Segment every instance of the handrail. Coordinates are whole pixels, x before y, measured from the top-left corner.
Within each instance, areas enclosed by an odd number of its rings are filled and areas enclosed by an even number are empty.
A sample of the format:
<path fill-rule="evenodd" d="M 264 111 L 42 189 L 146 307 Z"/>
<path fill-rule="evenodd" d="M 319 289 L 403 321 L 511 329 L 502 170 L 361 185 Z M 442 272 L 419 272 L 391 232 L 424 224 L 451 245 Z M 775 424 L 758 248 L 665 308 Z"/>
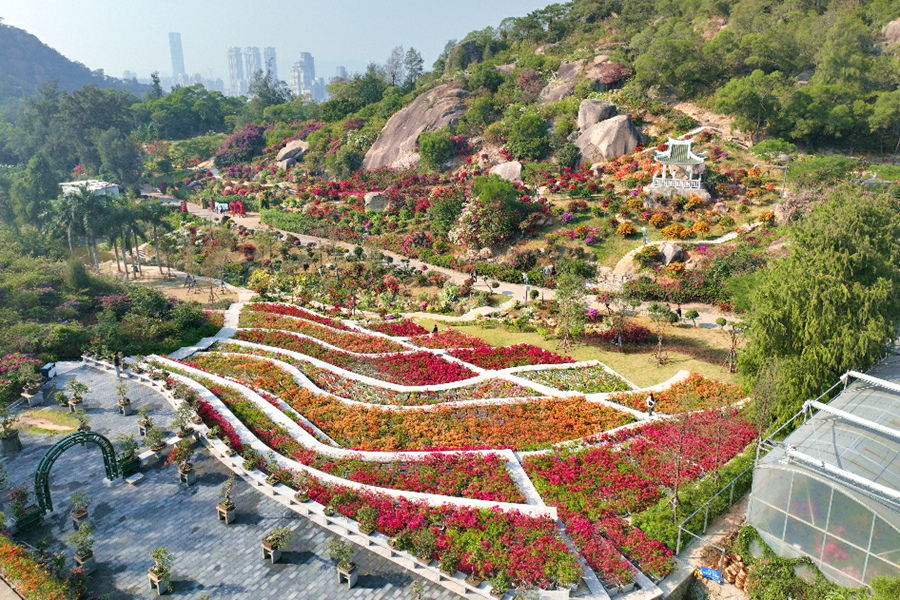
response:
<path fill-rule="evenodd" d="M 737 481 L 754 470 L 755 465 L 749 467 L 739 474 L 730 482 L 698 508 L 678 525 L 678 535 L 676 545 L 676 555 L 680 552 L 681 546 L 681 534 L 684 532 L 698 539 L 702 539 L 692 532 L 686 529 L 685 525 L 693 519 L 701 511 L 705 510 L 705 517 L 704 526 L 702 531 L 704 534 L 708 526 L 709 508 L 712 502 L 727 490 L 730 490 L 730 495 L 728 507 L 731 507 L 734 503 L 734 487 Z M 724 552 L 722 548 L 716 548 Z"/>

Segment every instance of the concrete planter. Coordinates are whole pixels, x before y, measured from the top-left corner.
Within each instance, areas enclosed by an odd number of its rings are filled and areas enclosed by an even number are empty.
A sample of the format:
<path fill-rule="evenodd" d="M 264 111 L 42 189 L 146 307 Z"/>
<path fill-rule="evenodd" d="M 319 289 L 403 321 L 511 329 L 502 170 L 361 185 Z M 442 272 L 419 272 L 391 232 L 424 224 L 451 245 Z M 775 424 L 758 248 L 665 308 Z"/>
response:
<path fill-rule="evenodd" d="M 358 578 L 358 570 L 355 563 L 348 568 L 344 568 L 341 564 L 337 566 L 338 580 L 338 585 L 342 585 L 346 583 L 348 589 L 352 589 L 357 584 Z"/>
<path fill-rule="evenodd" d="M 227 525 L 234 521 L 236 513 L 236 508 L 232 506 L 228 508 L 224 507 L 221 503 L 217 505 L 217 514 L 219 520 L 224 520 L 226 525 Z"/>
<path fill-rule="evenodd" d="M 19 430 L 12 430 L 10 434 L 5 437 L 0 438 L 0 447 L 2 447 L 2 456 L 11 456 L 16 454 L 23 448 L 19 436 Z"/>
<path fill-rule="evenodd" d="M 263 542 L 262 546 L 263 552 L 263 556 L 264 560 L 269 560 L 270 564 L 274 564 L 279 561 L 282 555 L 281 550 L 273 547 Z"/>
<path fill-rule="evenodd" d="M 73 529 L 77 531 L 81 525 L 87 522 L 89 515 L 88 509 L 76 509 L 71 512 L 71 516 L 73 525 Z"/>
<path fill-rule="evenodd" d="M 96 561 L 93 554 L 93 551 L 89 550 L 87 555 L 81 556 L 77 551 L 75 554 L 74 559 L 78 567 L 82 568 L 86 574 L 92 573 L 96 568 Z"/>
<path fill-rule="evenodd" d="M 169 582 L 167 579 L 161 578 L 151 570 L 148 573 L 149 584 L 151 589 L 156 591 L 158 597 L 166 594 L 169 590 Z"/>

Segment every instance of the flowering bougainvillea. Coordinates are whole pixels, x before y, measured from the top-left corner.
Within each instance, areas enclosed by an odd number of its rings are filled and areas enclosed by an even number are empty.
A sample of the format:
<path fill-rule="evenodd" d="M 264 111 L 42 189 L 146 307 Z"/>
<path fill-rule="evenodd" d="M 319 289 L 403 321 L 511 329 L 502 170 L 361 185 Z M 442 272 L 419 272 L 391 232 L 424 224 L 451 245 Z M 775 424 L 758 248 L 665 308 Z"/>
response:
<path fill-rule="evenodd" d="M 455 349 L 450 351 L 450 355 L 485 369 L 502 369 L 511 367 L 541 364 L 555 364 L 575 362 L 572 358 L 556 354 L 538 347 L 526 344 L 520 344 L 508 347 L 486 347 Z"/>

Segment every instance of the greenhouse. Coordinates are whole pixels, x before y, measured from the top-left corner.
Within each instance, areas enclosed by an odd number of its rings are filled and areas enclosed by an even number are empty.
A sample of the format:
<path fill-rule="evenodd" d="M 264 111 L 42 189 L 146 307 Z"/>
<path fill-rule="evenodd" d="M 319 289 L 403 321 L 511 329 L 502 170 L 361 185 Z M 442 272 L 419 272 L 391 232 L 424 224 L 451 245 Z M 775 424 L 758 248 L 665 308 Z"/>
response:
<path fill-rule="evenodd" d="M 835 387 L 844 386 L 843 391 L 829 404 L 809 400 L 794 420 L 806 421 L 780 443 L 771 437 L 763 443 L 755 470 L 747 521 L 757 529 L 764 540 L 778 555 L 787 558 L 809 556 L 828 578 L 841 585 L 859 587 L 882 575 L 900 576 L 900 407 L 900 357 L 890 356 L 867 374 L 848 372 Z"/>

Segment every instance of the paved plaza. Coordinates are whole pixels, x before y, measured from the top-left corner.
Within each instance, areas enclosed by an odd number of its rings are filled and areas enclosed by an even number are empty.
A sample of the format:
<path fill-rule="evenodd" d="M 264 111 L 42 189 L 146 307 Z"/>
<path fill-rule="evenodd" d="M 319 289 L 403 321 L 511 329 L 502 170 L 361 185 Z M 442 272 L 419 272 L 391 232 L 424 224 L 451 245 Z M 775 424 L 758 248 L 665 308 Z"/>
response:
<path fill-rule="evenodd" d="M 75 491 L 85 492 L 93 499 L 89 521 L 95 528 L 97 569 L 89 579 L 89 590 L 98 597 L 114 599 L 152 598 L 146 573 L 153 563 L 149 552 L 163 546 L 175 555 L 172 597 L 189 599 L 214 598 L 307 599 L 349 599 L 414 598 L 413 583 L 419 579 L 424 585 L 424 599 L 448 600 L 460 597 L 359 547 L 355 547 L 359 574 L 358 586 L 351 590 L 338 585 L 336 572 L 324 547 L 331 534 L 255 491 L 239 478 L 233 496 L 237 506 L 237 521 L 228 526 L 217 520 L 216 509 L 221 484 L 227 479 L 228 471 L 199 444 L 193 461 L 199 480 L 189 489 L 179 484 L 176 466 L 144 468 L 145 481 L 131 487 L 122 480 L 106 482 L 101 451 L 96 445 L 70 448 L 54 463 L 50 478 L 54 512 L 48 514 L 43 525 L 21 538 L 31 544 L 47 537 L 54 552 L 67 551 L 71 567 L 74 550 L 64 543 L 73 532 L 69 500 Z M 137 415 L 122 417 L 116 408 L 115 376 L 87 367 L 78 367 L 58 377 L 58 388 L 74 375 L 92 389 L 83 403 L 91 419 L 92 429 L 114 441 L 121 432 L 137 435 Z M 11 486 L 25 485 L 33 495 L 35 470 L 41 458 L 63 435 L 22 435 L 23 450 L 15 456 L 2 459 L 9 472 Z M 161 394 L 129 380 L 129 395 L 136 409 L 149 403 L 156 425 L 167 426 L 174 413 Z M 271 566 L 262 559 L 261 540 L 272 529 L 285 526 L 296 531 L 290 551 L 285 552 L 281 562 Z M 59 407 L 49 406 L 41 410 L 60 411 Z"/>

